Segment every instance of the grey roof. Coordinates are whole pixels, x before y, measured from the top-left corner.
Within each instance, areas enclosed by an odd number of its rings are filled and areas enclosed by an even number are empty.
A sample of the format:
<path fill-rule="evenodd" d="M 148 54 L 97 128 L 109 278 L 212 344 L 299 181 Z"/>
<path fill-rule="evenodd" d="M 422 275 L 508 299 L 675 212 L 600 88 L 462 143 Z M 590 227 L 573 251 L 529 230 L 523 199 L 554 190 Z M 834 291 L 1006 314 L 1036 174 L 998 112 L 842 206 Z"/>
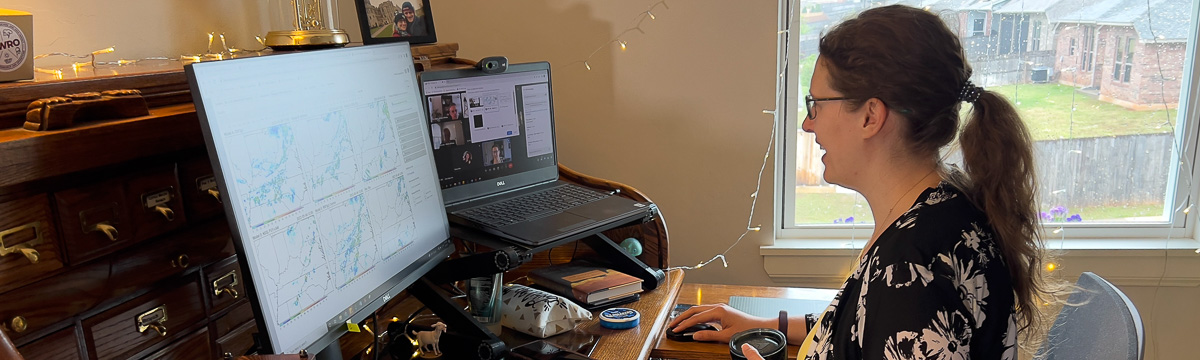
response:
<path fill-rule="evenodd" d="M 1047 8 L 1046 13 L 1049 21 L 1061 23 L 1092 23 L 1125 25 L 1134 26 L 1142 40 L 1151 40 L 1156 36 L 1161 40 L 1183 40 L 1187 38 L 1193 20 L 1190 17 L 1192 10 L 1191 0 L 1062 0 Z M 1147 12 L 1147 2 L 1153 10 Z M 1153 36 L 1149 29 L 1153 26 Z"/>
<path fill-rule="evenodd" d="M 1189 1 L 1167 0 L 1154 7 L 1148 13 L 1144 13 L 1133 22 L 1135 28 L 1143 40 L 1151 40 L 1156 37 L 1161 41 L 1186 41 L 1190 31 L 1194 26 L 1195 19 L 1191 19 L 1192 7 Z"/>
<path fill-rule="evenodd" d="M 994 13 L 1044 13 L 1050 7 L 1061 0 L 1010 0 L 995 9 Z"/>
<path fill-rule="evenodd" d="M 927 1 L 925 3 L 935 10 L 955 10 L 959 11 L 974 10 L 992 10 L 996 7 L 1004 2 L 1003 0 L 936 0 L 931 4 Z"/>

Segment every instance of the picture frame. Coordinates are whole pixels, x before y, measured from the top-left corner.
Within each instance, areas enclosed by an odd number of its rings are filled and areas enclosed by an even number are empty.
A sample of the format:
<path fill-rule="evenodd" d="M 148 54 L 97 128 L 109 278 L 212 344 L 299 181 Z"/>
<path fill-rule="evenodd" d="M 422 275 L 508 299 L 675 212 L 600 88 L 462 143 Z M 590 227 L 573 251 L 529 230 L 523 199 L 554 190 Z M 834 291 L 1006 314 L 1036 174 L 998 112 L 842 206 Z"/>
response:
<path fill-rule="evenodd" d="M 432 11 L 430 5 L 430 0 L 355 0 L 355 6 L 358 14 L 359 26 L 362 33 L 363 43 L 367 45 L 405 41 L 416 44 L 437 42 Z"/>

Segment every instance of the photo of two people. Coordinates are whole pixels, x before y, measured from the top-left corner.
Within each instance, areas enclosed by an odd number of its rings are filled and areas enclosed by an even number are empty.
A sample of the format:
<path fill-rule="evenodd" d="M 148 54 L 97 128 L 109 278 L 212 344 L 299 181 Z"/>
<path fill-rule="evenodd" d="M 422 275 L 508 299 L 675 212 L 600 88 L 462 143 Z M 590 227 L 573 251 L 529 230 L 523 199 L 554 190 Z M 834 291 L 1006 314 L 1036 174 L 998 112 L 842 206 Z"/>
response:
<path fill-rule="evenodd" d="M 433 22 L 428 0 L 355 0 L 359 13 L 359 21 L 364 32 L 370 36 L 364 36 L 364 42 L 369 44 L 385 42 L 402 41 L 408 41 L 414 43 L 425 43 L 437 41 L 434 35 Z"/>

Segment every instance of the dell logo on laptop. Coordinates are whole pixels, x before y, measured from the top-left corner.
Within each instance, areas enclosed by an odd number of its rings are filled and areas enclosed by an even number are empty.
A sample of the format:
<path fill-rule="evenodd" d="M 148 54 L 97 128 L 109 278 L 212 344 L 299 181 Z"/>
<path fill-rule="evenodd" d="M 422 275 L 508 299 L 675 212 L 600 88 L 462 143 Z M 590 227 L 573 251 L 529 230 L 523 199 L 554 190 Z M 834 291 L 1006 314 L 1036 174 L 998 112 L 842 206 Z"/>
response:
<path fill-rule="evenodd" d="M 496 186 L 501 187 L 499 186 L 504 186 L 505 184 L 505 182 L 503 181 L 497 181 L 496 184 Z"/>

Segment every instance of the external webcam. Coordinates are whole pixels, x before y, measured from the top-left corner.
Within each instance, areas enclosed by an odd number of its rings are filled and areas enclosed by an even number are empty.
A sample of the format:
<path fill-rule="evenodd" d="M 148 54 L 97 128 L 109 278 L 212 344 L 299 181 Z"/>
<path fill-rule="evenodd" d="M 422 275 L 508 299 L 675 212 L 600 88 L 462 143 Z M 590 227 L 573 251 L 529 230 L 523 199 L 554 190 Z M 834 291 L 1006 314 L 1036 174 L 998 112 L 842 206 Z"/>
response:
<path fill-rule="evenodd" d="M 485 73 L 492 74 L 502 73 L 506 71 L 508 64 L 507 58 L 502 56 L 492 56 L 490 57 L 486 57 L 482 59 L 476 64 L 476 68 L 481 70 Z"/>

